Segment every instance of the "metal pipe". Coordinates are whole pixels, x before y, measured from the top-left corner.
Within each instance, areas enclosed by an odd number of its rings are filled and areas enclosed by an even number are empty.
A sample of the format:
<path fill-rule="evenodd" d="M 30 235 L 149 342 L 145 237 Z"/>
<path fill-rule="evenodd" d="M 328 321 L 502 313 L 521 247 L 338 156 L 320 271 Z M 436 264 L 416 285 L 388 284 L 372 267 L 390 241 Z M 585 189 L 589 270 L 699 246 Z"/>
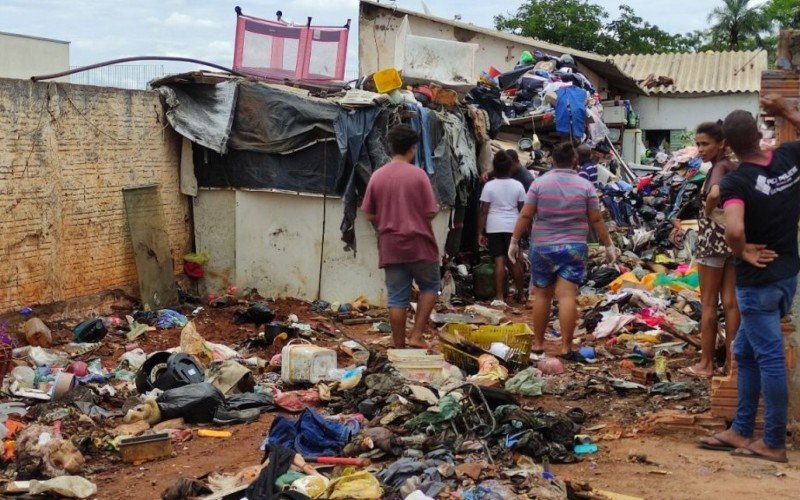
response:
<path fill-rule="evenodd" d="M 135 56 L 116 59 L 85 66 L 78 67 L 70 70 L 52 74 L 35 76 L 30 77 L 33 82 L 62 77 L 101 67 L 128 62 L 148 60 L 169 61 L 185 62 L 198 64 L 218 69 L 237 76 L 244 77 L 248 77 L 248 75 L 243 74 L 231 69 L 209 62 L 191 58 L 167 56 Z"/>

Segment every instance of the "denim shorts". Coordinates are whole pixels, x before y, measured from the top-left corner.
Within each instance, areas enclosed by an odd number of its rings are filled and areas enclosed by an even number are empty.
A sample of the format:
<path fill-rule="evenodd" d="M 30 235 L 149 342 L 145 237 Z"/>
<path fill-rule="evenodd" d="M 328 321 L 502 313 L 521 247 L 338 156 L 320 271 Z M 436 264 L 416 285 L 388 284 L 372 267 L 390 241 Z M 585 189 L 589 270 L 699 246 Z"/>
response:
<path fill-rule="evenodd" d="M 586 262 L 588 258 L 588 245 L 580 243 L 567 243 L 569 244 L 534 246 L 530 250 L 531 274 L 531 283 L 538 288 L 547 288 L 554 284 L 558 276 L 573 283 L 579 285 L 584 281 L 586 273 Z"/>
<path fill-rule="evenodd" d="M 416 281 L 421 293 L 432 293 L 437 294 L 440 290 L 440 268 L 438 262 L 416 262 L 412 263 L 387 265 L 384 269 L 388 294 L 388 307 L 393 308 L 409 308 L 412 282 Z"/>
<path fill-rule="evenodd" d="M 705 266 L 719 269 L 724 268 L 730 257 L 720 256 L 715 256 L 711 257 L 696 257 L 696 263 Z"/>

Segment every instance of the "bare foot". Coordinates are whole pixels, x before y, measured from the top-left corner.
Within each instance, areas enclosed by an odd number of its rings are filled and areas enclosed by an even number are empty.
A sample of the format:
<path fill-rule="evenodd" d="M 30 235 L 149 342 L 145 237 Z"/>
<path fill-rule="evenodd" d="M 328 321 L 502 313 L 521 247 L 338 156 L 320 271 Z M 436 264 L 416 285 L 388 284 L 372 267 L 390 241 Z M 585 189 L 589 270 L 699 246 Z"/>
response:
<path fill-rule="evenodd" d="M 749 444 L 748 446 L 740 447 L 734 452 L 734 456 L 744 456 L 756 458 L 761 458 L 772 461 L 783 462 L 787 461 L 786 448 L 777 449 L 768 447 L 761 438 Z"/>
<path fill-rule="evenodd" d="M 430 349 L 430 345 L 422 337 L 422 335 L 416 336 L 411 335 L 408 340 L 407 346 L 413 348 L 426 349 Z"/>
<path fill-rule="evenodd" d="M 750 445 L 752 439 L 740 435 L 731 429 L 729 429 L 709 437 L 700 438 L 697 442 L 715 447 L 727 446 L 735 448 L 744 448 Z"/>
<path fill-rule="evenodd" d="M 423 340 L 421 341 L 409 341 L 406 345 L 410 348 L 424 349 L 426 350 L 430 349 L 430 345 L 425 341 Z"/>

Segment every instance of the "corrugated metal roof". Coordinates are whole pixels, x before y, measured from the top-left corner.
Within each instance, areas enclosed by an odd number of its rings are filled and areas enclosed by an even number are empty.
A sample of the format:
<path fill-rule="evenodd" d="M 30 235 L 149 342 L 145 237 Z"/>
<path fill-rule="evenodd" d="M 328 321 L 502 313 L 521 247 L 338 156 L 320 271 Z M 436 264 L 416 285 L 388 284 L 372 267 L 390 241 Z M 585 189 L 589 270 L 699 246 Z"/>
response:
<path fill-rule="evenodd" d="M 767 69 L 768 64 L 766 51 L 741 51 L 689 53 L 672 53 L 645 55 L 641 54 L 627 54 L 611 56 L 618 66 L 623 72 L 641 82 L 652 75 L 656 78 L 663 76 L 671 78 L 674 84 L 666 86 L 656 86 L 645 90 L 650 94 L 669 94 L 692 93 L 712 94 L 746 92 L 759 92 L 760 86 L 761 72 Z"/>

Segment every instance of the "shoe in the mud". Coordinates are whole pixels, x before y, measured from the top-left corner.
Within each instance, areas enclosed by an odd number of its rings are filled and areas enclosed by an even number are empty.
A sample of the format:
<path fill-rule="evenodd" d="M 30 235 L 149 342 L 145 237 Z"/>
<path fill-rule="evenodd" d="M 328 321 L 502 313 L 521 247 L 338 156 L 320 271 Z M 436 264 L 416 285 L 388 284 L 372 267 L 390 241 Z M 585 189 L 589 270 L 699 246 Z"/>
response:
<path fill-rule="evenodd" d="M 221 408 L 216 411 L 213 419 L 213 423 L 219 425 L 228 425 L 251 422 L 257 420 L 260 414 L 260 409 L 255 408 L 240 410 L 228 410 Z"/>

